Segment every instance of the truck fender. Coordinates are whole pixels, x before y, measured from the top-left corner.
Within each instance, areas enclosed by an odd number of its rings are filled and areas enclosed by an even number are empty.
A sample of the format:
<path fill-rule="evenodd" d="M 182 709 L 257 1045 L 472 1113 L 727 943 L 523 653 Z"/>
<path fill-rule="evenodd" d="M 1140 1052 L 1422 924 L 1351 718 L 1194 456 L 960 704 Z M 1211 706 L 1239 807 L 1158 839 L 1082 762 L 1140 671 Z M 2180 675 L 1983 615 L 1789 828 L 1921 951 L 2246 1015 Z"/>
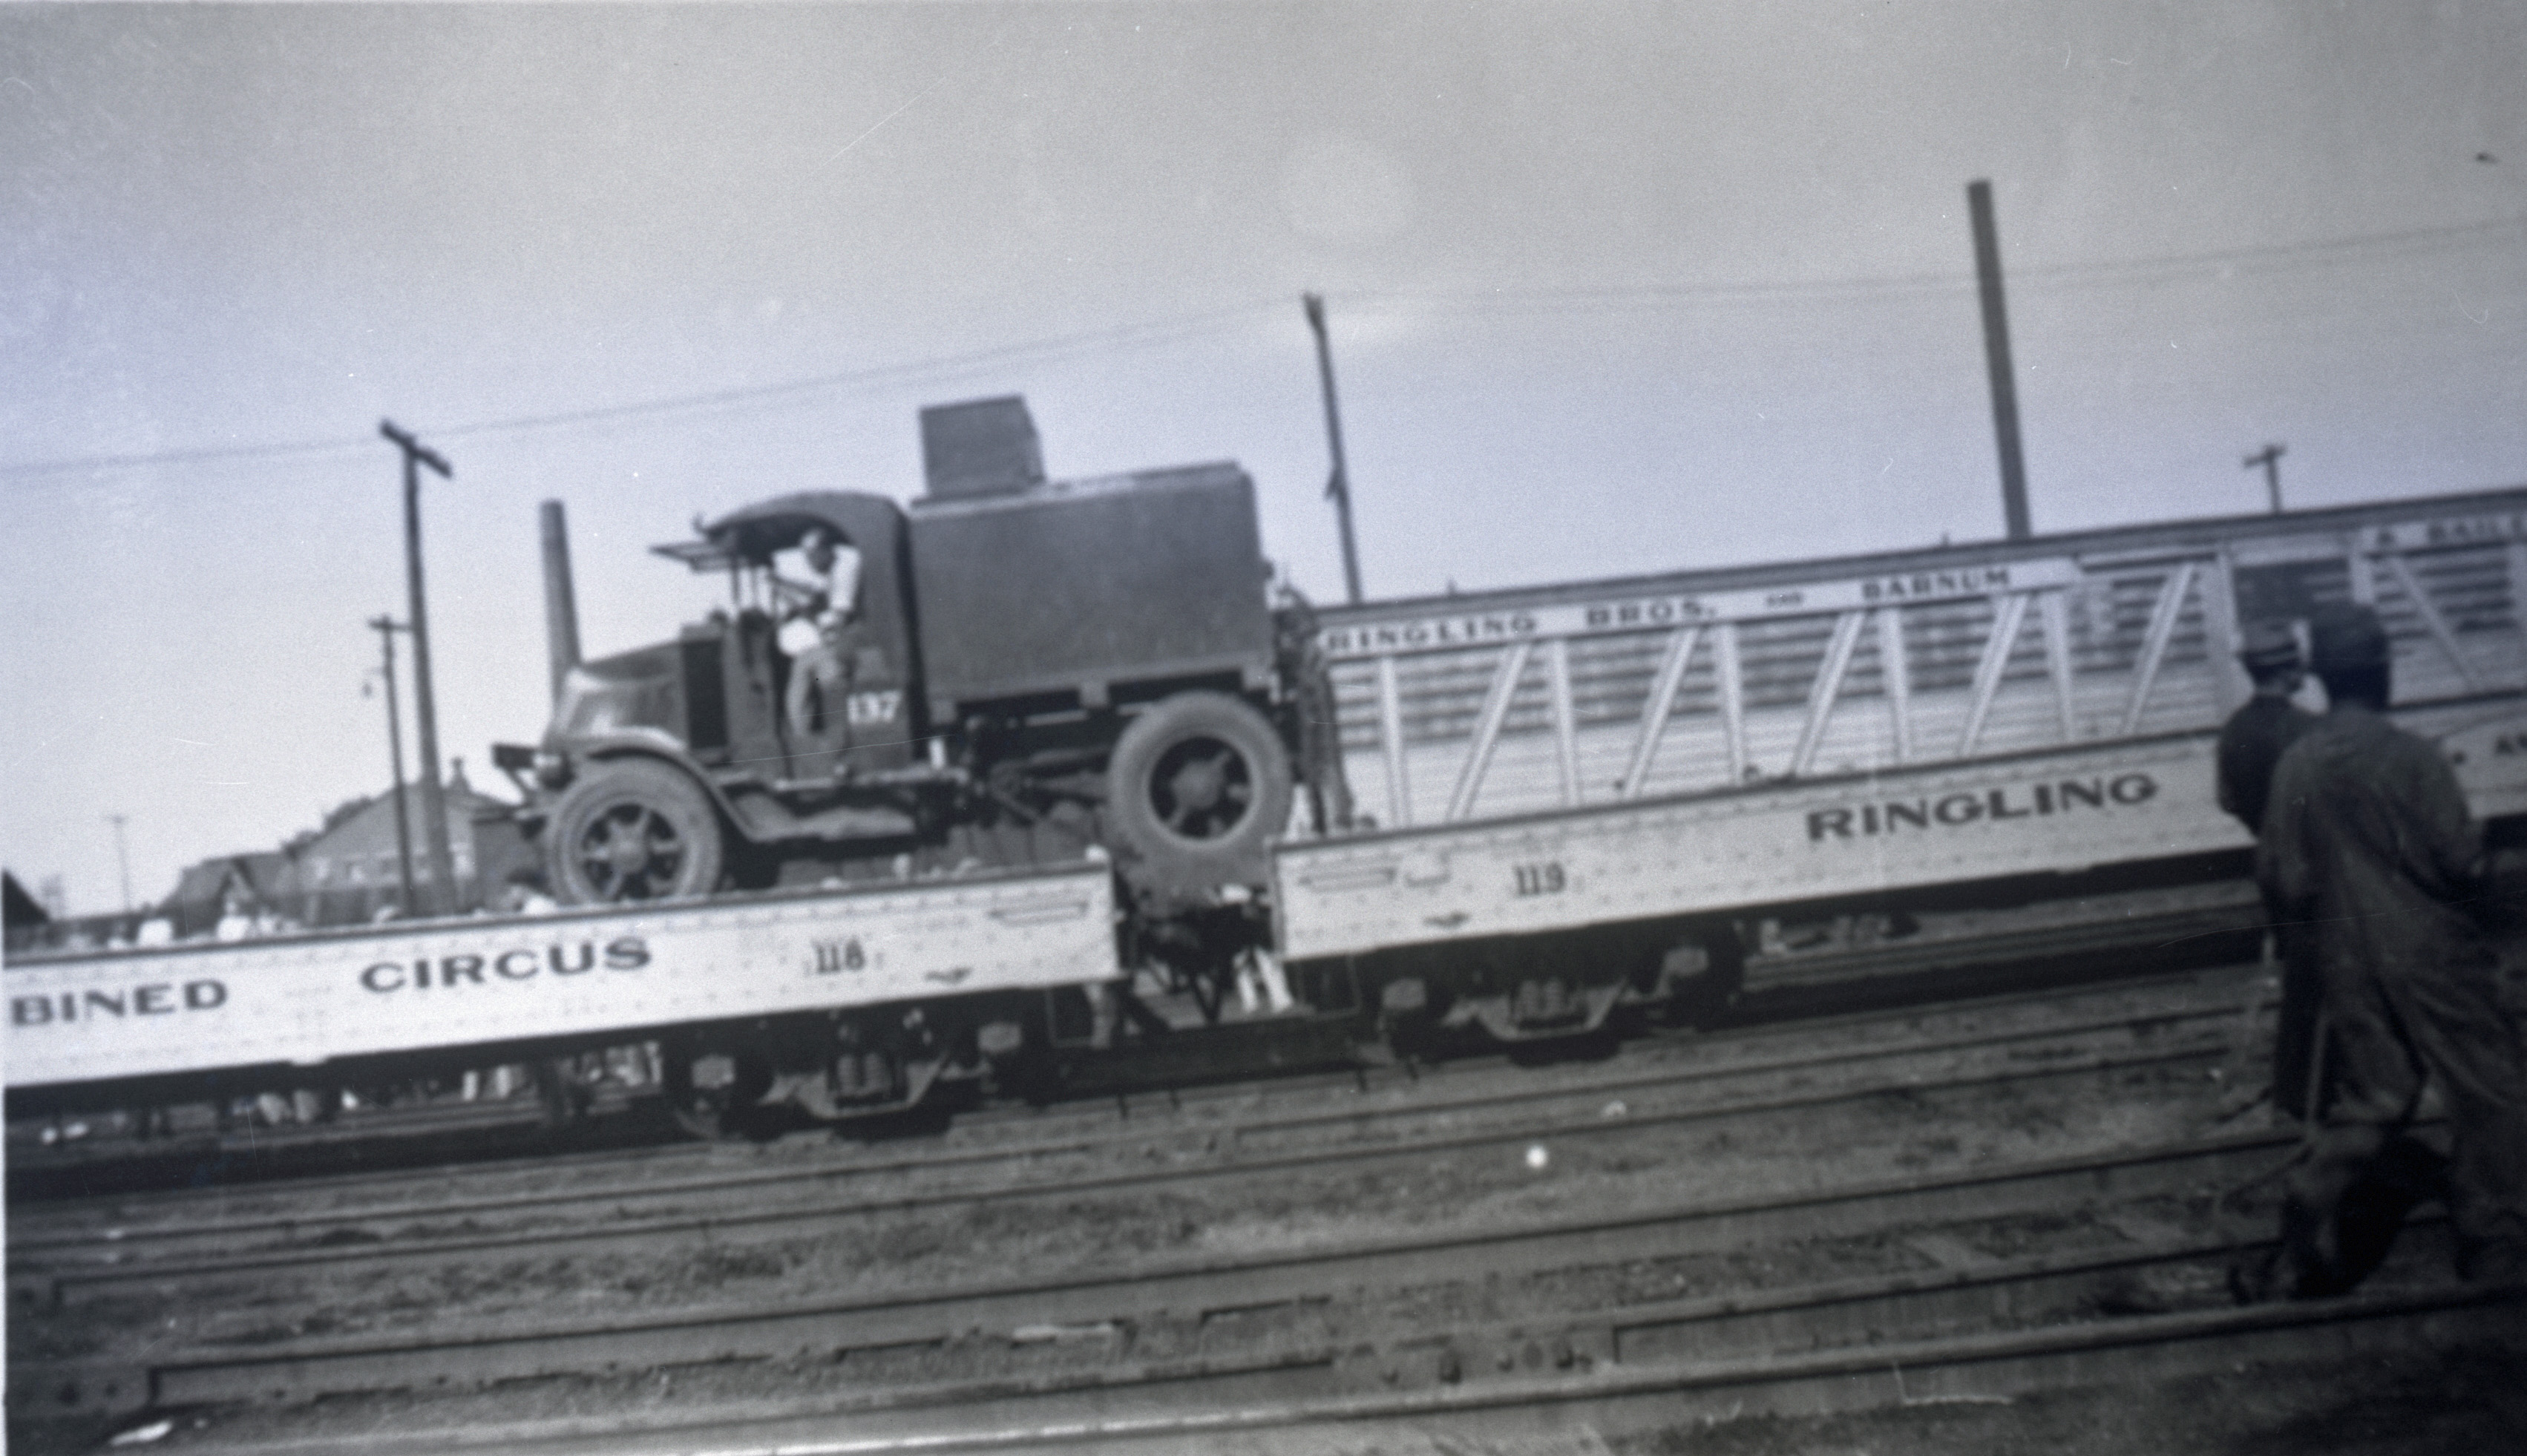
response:
<path fill-rule="evenodd" d="M 702 766 L 678 747 L 670 748 L 646 736 L 626 734 L 597 739 L 583 746 L 578 756 L 589 762 L 611 762 L 640 757 L 652 759 L 673 768 L 692 781 L 710 800 L 733 835 L 748 844 L 756 842 L 745 816 L 739 812 L 732 799 Z"/>

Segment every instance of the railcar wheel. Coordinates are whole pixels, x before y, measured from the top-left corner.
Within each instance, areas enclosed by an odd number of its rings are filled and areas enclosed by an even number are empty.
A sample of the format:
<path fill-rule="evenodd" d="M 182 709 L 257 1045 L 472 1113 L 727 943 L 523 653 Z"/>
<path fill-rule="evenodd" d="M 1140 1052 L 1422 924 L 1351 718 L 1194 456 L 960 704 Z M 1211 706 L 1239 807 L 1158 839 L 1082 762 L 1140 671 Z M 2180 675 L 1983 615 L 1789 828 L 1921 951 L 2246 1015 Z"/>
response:
<path fill-rule="evenodd" d="M 635 758 L 591 765 L 561 797 L 546 832 L 548 876 L 556 896 L 566 903 L 600 904 L 693 897 L 710 893 L 720 881 L 725 856 L 722 830 L 714 807 L 701 789 L 676 769 L 652 760 Z"/>
<path fill-rule="evenodd" d="M 1265 846 L 1286 825 L 1292 802 L 1292 772 L 1286 749 L 1261 713 L 1239 699 L 1213 692 L 1190 692 L 1164 699 L 1134 717 L 1117 739 L 1109 766 L 1109 809 L 1115 836 L 1134 858 L 1132 867 L 1143 882 L 1169 890 L 1200 891 L 1227 884 L 1260 882 L 1266 872 Z"/>
<path fill-rule="evenodd" d="M 753 1052 L 701 1054 L 692 1043 L 672 1041 L 661 1046 L 661 1088 L 671 1117 L 686 1132 L 705 1140 L 719 1140 L 743 1135 L 748 1115 L 771 1087 L 775 1077 L 768 1060 Z"/>
<path fill-rule="evenodd" d="M 1695 936 L 1654 953 L 1654 982 L 1666 1024 L 1703 1026 L 1716 1022 L 1735 1005 L 1742 991 L 1746 957 L 1742 940 L 1732 925 L 1723 923 L 1706 927 Z"/>
<path fill-rule="evenodd" d="M 585 1119 L 593 1101 L 593 1093 L 574 1075 L 576 1059 L 541 1059 L 530 1065 L 532 1082 L 536 1091 L 543 1124 L 549 1130 L 559 1130 L 577 1125 Z"/>

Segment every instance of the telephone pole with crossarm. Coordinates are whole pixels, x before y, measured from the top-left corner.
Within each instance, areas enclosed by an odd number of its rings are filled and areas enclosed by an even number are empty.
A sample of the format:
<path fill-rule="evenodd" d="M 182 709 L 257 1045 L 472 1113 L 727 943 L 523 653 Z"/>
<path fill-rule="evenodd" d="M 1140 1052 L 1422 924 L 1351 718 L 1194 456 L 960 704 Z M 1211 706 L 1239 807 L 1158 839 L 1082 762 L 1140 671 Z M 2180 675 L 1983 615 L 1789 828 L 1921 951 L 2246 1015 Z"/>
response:
<path fill-rule="evenodd" d="M 452 471 L 444 459 L 389 421 L 381 421 L 381 434 L 400 448 L 403 458 L 403 497 L 409 600 L 408 629 L 412 638 L 423 827 L 432 883 L 422 912 L 452 915 L 459 907 L 443 787 L 440 781 L 422 559 L 419 497 L 419 468 L 425 465 L 443 479 L 452 479 Z"/>

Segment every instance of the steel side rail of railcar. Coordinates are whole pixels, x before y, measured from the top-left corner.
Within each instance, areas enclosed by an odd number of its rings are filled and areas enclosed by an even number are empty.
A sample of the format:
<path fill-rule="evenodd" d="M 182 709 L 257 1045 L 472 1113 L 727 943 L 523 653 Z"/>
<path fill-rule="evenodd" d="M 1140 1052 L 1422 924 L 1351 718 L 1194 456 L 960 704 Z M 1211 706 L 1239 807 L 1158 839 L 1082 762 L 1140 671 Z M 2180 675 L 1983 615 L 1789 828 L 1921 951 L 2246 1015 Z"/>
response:
<path fill-rule="evenodd" d="M 275 1072 L 436 1051 L 534 1048 L 551 1054 L 688 1028 L 903 1005 L 936 1005 L 1106 982 L 1119 977 L 1110 870 L 1088 864 L 958 880 L 571 910 L 536 915 L 459 918 L 227 942 L 11 959 L 5 1077 L 13 1106 L 79 1099 L 79 1092 L 215 1085 L 248 1089 Z"/>
<path fill-rule="evenodd" d="M 2094 530 L 2030 540 L 1323 608 L 1317 647 L 1332 673 L 1347 778 L 1374 826 L 1277 848 L 1274 902 L 1281 952 L 1296 962 L 1456 946 L 1453 958 L 1418 960 L 1403 1010 L 1422 995 L 1482 1005 L 1478 1020 L 1501 1037 L 1594 1026 L 1633 967 L 1606 964 L 1658 946 L 1606 943 L 1590 967 L 1544 963 L 1517 939 L 1705 915 L 1710 950 L 1733 957 L 1726 916 L 1778 908 L 1887 903 L 1944 888 L 2151 863 L 2242 872 L 2251 841 L 2216 805 L 2213 746 L 2219 725 L 2251 691 L 2235 653 L 2245 622 L 2301 619 L 2328 600 L 2373 604 L 2394 638 L 2397 718 L 2445 747 L 2482 819 L 2527 811 L 2527 488 L 2348 507 Z"/>

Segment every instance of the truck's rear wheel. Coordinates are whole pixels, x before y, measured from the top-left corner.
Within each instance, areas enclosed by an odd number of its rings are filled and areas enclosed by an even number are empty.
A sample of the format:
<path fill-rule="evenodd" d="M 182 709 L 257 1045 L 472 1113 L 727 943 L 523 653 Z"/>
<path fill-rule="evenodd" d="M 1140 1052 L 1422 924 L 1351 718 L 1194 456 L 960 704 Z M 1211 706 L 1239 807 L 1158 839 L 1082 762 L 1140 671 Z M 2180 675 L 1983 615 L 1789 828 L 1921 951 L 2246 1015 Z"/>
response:
<path fill-rule="evenodd" d="M 1197 891 L 1226 884 L 1260 882 L 1266 872 L 1264 848 L 1286 823 L 1291 807 L 1292 774 L 1286 750 L 1263 715 L 1239 699 L 1212 692 L 1190 692 L 1164 699 L 1132 718 L 1115 743 L 1109 768 L 1109 808 L 1114 834 L 1133 858 L 1127 868 L 1144 882 L 1164 889 Z"/>
<path fill-rule="evenodd" d="M 655 761 L 635 758 L 591 765 L 562 796 L 546 830 L 549 878 L 556 896 L 566 903 L 601 904 L 699 896 L 717 888 L 724 861 L 722 830 L 712 805 L 699 788 L 675 769 Z"/>

